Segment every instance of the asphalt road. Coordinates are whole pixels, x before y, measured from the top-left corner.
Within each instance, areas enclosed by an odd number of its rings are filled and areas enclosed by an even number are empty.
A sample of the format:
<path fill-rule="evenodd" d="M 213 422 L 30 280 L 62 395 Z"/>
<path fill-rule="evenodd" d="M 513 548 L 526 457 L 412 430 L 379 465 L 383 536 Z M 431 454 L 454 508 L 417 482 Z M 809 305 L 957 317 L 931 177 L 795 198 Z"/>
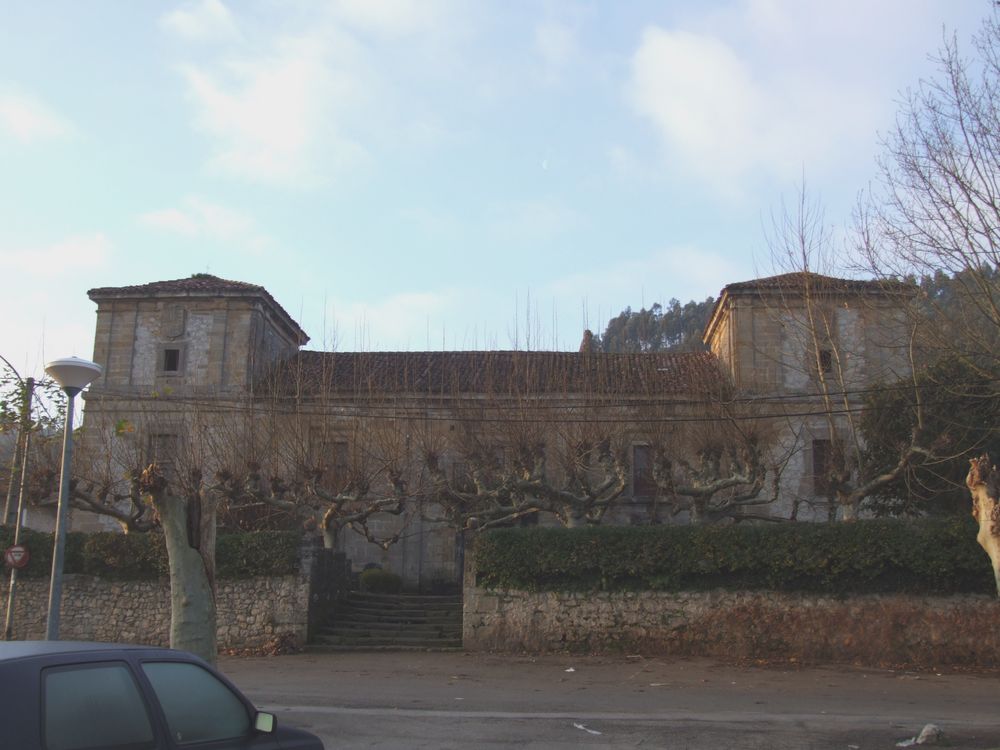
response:
<path fill-rule="evenodd" d="M 345 653 L 246 658 L 223 657 L 219 666 L 260 706 L 275 711 L 283 720 L 321 735 L 328 748 L 571 748 L 575 750 L 611 748 L 668 748 L 682 750 L 730 748 L 817 750 L 871 750 L 896 747 L 896 743 L 916 735 L 926 723 L 935 723 L 944 733 L 942 745 L 952 748 L 1000 749 L 1000 712 L 997 699 L 1000 677 L 987 675 L 920 673 L 840 667 L 809 668 L 735 667 L 709 660 L 555 656 L 527 657 L 453 653 Z"/>

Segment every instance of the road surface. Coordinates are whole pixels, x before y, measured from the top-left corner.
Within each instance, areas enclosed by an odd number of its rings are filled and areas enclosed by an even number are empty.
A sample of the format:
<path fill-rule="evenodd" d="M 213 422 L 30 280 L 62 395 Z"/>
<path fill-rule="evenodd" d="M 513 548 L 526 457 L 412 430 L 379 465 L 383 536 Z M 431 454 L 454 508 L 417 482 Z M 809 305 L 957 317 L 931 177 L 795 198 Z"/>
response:
<path fill-rule="evenodd" d="M 220 667 L 260 706 L 276 712 L 282 720 L 318 733 L 330 748 L 546 748 L 588 750 L 608 748 L 858 750 L 896 747 L 896 743 L 916 735 L 926 723 L 935 723 L 944 733 L 942 745 L 952 748 L 1000 749 L 1000 678 L 991 674 L 920 673 L 848 667 L 737 667 L 706 659 L 554 656 L 532 657 L 453 653 L 344 653 L 220 659 Z"/>

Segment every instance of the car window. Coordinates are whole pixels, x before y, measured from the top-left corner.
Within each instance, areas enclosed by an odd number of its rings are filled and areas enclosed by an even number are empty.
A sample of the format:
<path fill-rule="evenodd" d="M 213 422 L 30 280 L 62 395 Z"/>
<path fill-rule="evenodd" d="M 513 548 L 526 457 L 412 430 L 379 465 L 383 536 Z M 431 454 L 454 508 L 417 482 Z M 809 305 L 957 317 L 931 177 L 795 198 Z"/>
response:
<path fill-rule="evenodd" d="M 84 665 L 46 669 L 43 674 L 43 743 L 46 750 L 138 750 L 154 747 L 153 732 L 147 709 L 131 672 L 125 664 L 105 663 L 97 665 Z"/>
<path fill-rule="evenodd" d="M 182 744 L 239 737 L 250 733 L 251 720 L 245 705 L 228 686 L 207 670 L 195 664 L 179 662 L 144 662 L 142 667 L 152 686 L 164 713 L 169 730 L 175 742 Z"/>

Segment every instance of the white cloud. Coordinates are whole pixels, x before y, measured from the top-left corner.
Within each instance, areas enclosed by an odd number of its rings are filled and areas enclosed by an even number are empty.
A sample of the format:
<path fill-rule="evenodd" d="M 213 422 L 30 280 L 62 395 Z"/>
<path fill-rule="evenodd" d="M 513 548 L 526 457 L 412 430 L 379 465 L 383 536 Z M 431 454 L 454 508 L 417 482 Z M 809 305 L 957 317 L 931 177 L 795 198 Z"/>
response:
<path fill-rule="evenodd" d="M 107 265 L 111 258 L 113 246 L 108 237 L 101 232 L 93 234 L 72 236 L 60 241 L 45 245 L 33 247 L 20 247 L 16 246 L 0 251 L 5 263 L 17 271 L 39 277 L 53 277 L 64 276 L 84 268 L 93 268 Z"/>
<path fill-rule="evenodd" d="M 272 240 L 261 231 L 253 217 L 198 197 L 189 197 L 184 199 L 182 206 L 156 210 L 142 214 L 139 218 L 140 223 L 161 230 L 190 237 L 203 237 L 239 245 L 244 249 L 260 254 L 273 244 Z"/>
<path fill-rule="evenodd" d="M 324 166 L 336 171 L 365 158 L 365 148 L 338 131 L 338 117 L 363 98 L 360 82 L 344 70 L 328 64 L 328 38 L 308 36 L 280 38 L 271 53 L 259 58 L 232 60 L 215 70 L 193 65 L 182 66 L 181 70 L 196 108 L 197 126 L 215 140 L 215 148 L 209 165 L 218 172 L 255 181 L 301 186 L 312 184 L 321 179 Z"/>
<path fill-rule="evenodd" d="M 804 171 L 816 175 L 842 170 L 855 156 L 869 162 L 877 147 L 876 132 L 890 126 L 896 93 L 910 80 L 936 42 L 916 33 L 918 16 L 926 33 L 928 8 L 918 3 L 884 2 L 803 3 L 786 0 L 746 0 L 695 12 L 675 27 L 647 26 L 633 55 L 626 95 L 635 113 L 652 123 L 662 142 L 668 171 L 694 177 L 724 193 L 739 194 L 748 189 L 750 179 L 763 177 L 795 182 Z M 896 19 L 908 33 L 896 28 Z"/>
<path fill-rule="evenodd" d="M 14 91 L 0 91 L 0 134 L 5 132 L 22 143 L 70 137 L 74 132 L 72 124 L 33 97 Z"/>
<path fill-rule="evenodd" d="M 641 43 L 633 58 L 630 97 L 637 112 L 651 120 L 657 128 L 669 152 L 668 158 L 679 162 L 721 188 L 738 179 L 754 167 L 774 169 L 784 161 L 782 154 L 790 151 L 788 142 L 774 132 L 783 129 L 771 120 L 778 113 L 770 104 L 763 88 L 755 81 L 751 70 L 723 41 L 712 37 L 686 32 L 672 32 L 651 26 L 644 31 Z"/>
<path fill-rule="evenodd" d="M 383 37 L 394 38 L 435 30 L 441 19 L 448 11 L 448 0 L 334 0 L 330 6 L 333 15 L 359 30 L 370 32 Z"/>
<path fill-rule="evenodd" d="M 162 28 L 189 41 L 208 42 L 233 39 L 240 36 L 233 17 L 225 5 L 219 0 L 198 0 L 198 2 L 187 3 L 183 7 L 168 13 L 161 17 L 160 24 Z"/>

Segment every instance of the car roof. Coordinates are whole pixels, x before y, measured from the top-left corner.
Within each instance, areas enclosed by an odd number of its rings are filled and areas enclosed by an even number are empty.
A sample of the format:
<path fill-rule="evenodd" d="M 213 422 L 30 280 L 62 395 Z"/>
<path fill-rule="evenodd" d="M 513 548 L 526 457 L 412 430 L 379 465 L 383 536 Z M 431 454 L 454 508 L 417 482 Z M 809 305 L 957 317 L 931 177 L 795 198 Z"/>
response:
<path fill-rule="evenodd" d="M 47 655 L 75 653 L 89 653 L 105 651 L 155 651 L 166 652 L 170 650 L 159 647 L 128 644 L 106 643 L 78 641 L 12 641 L 8 642 L 0 642 L 0 661 Z"/>

